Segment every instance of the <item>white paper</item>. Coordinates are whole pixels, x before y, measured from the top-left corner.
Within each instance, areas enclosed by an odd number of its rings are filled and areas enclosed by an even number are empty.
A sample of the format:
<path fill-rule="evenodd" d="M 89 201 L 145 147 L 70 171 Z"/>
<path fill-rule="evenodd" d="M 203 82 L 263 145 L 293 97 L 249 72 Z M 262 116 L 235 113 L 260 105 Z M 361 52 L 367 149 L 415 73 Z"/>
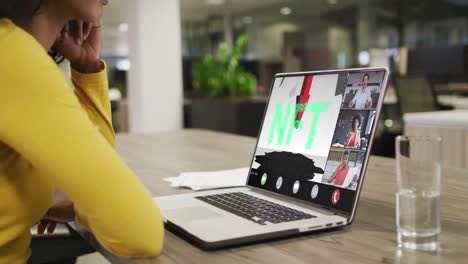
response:
<path fill-rule="evenodd" d="M 170 182 L 172 187 L 178 188 L 179 187 L 184 187 L 189 188 L 193 190 L 202 190 L 220 188 L 245 186 L 247 178 L 249 172 L 249 168 L 238 168 L 240 169 L 226 170 L 220 171 L 198 172 L 186 172 L 182 173 L 177 177 L 164 178 L 164 180 Z"/>

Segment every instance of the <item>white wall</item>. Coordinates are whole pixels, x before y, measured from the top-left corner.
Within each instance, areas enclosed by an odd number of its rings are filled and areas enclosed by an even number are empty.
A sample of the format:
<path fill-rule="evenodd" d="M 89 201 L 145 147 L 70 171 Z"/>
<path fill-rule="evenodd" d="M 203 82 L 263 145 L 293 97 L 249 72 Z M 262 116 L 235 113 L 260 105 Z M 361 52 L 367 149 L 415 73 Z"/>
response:
<path fill-rule="evenodd" d="M 183 104 L 182 91 L 181 40 L 180 17 L 180 0 L 135 0 L 129 1 L 129 57 L 131 64 L 128 81 L 129 111 L 129 120 L 130 132 L 145 133 L 177 129 L 182 127 L 182 114 Z"/>
<path fill-rule="evenodd" d="M 335 60 L 335 64 L 338 66 L 345 66 L 343 67 L 351 66 L 353 62 L 352 60 L 353 56 L 352 37 L 351 32 L 347 29 L 342 27 L 334 26 L 330 26 L 328 29 L 328 43 L 332 53 Z M 344 65 L 339 65 L 338 60 L 338 54 L 341 53 L 344 58 Z"/>
<path fill-rule="evenodd" d="M 283 56 L 283 47 L 284 49 L 283 37 L 285 32 L 293 32 L 299 30 L 298 26 L 292 23 L 282 22 L 278 22 L 261 28 L 257 31 L 257 35 L 254 43 L 256 45 L 255 49 L 258 56 L 260 58 L 267 61 L 281 61 Z"/>

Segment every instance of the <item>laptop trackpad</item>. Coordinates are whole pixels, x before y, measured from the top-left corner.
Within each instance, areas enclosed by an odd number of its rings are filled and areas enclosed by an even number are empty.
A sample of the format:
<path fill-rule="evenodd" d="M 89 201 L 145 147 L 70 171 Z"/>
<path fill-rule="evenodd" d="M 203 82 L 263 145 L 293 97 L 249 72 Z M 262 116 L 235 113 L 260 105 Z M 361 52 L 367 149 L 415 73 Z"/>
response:
<path fill-rule="evenodd" d="M 193 221 L 206 220 L 216 218 L 223 217 L 223 215 L 207 208 L 202 206 L 195 206 L 193 207 L 187 207 L 163 211 L 163 215 L 168 219 L 187 221 Z"/>

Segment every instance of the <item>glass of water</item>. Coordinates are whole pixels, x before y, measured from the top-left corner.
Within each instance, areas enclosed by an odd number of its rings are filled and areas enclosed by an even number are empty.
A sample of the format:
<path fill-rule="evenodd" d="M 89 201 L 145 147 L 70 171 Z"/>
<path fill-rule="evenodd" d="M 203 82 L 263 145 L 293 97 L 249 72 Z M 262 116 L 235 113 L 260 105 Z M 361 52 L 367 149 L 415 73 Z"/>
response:
<path fill-rule="evenodd" d="M 397 204 L 396 211 L 396 215 L 398 238 L 398 247 L 404 248 L 433 251 L 438 250 L 440 246 L 439 242 L 440 228 L 440 201 L 441 179 L 441 137 L 403 136 L 399 136 L 396 140 L 397 182 L 397 189 L 396 198 Z"/>

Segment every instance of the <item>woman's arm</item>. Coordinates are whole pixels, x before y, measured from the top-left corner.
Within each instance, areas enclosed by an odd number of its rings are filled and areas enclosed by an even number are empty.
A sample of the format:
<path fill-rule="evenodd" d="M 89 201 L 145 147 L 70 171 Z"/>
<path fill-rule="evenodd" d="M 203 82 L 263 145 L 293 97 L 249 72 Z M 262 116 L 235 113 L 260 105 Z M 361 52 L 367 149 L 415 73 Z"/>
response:
<path fill-rule="evenodd" d="M 72 68 L 71 72 L 72 74 L 72 80 L 74 87 L 74 92 L 78 99 L 82 107 L 86 112 L 91 121 L 97 126 L 100 132 L 113 147 L 115 143 L 115 136 L 112 121 L 112 116 L 110 102 L 108 92 L 108 83 L 105 63 L 101 60 L 101 67 L 99 72 L 95 73 L 82 73 Z"/>
<path fill-rule="evenodd" d="M 359 130 L 358 130 L 355 135 L 355 137 L 354 148 L 358 148 L 360 145 L 360 134 Z"/>
<path fill-rule="evenodd" d="M 328 183 L 331 183 L 335 180 L 337 172 L 338 172 L 341 165 L 342 164 L 338 165 L 338 166 L 330 178 L 329 177 Z"/>
<path fill-rule="evenodd" d="M 349 142 L 351 138 L 351 131 L 348 131 L 347 136 L 346 134 L 344 145 L 347 146 L 349 145 Z"/>
<path fill-rule="evenodd" d="M 164 230 L 161 216 L 149 193 L 101 134 L 83 110 L 77 99 L 68 88 L 63 75 L 46 54 L 37 52 L 38 46 L 34 52 L 23 51 L 10 54 L 5 53 L 3 65 L 21 65 L 17 67 L 0 67 L 1 96 L 0 101 L 0 140 L 11 147 L 29 162 L 44 177 L 44 181 L 52 182 L 65 193 L 74 203 L 79 213 L 78 220 L 89 228 L 103 246 L 118 256 L 127 257 L 148 257 L 160 254 L 162 248 Z M 18 73 L 18 69 L 28 74 L 28 79 Z"/>
<path fill-rule="evenodd" d="M 113 147 L 115 138 L 112 121 L 110 102 L 108 94 L 108 84 L 105 63 L 101 60 L 102 34 L 100 25 L 79 21 L 70 21 L 62 31 L 54 46 L 62 55 L 70 61 L 71 69 L 71 77 L 74 87 L 74 91 L 81 105 L 91 120 L 98 128 L 101 133 Z"/>
<path fill-rule="evenodd" d="M 355 95 L 352 100 L 348 103 L 348 108 L 353 108 L 353 107 L 355 100 Z"/>
<path fill-rule="evenodd" d="M 370 91 L 369 94 L 366 107 L 368 108 L 372 108 L 373 104 L 372 99 Z"/>
<path fill-rule="evenodd" d="M 100 70 L 96 73 L 82 73 L 72 68 L 71 71 L 72 75 L 71 77 L 74 87 L 74 92 L 79 101 L 81 106 L 93 123 L 98 127 L 99 131 L 113 147 L 115 144 L 115 136 L 112 124 L 112 117 L 108 92 L 107 73 L 105 67 L 105 62 L 100 61 Z M 69 222 L 75 220 L 75 210 L 72 201 L 60 190 L 56 190 L 54 201 L 51 205 L 47 213 L 38 225 L 38 234 L 42 234 L 46 232 L 53 233 L 57 222 Z"/>

